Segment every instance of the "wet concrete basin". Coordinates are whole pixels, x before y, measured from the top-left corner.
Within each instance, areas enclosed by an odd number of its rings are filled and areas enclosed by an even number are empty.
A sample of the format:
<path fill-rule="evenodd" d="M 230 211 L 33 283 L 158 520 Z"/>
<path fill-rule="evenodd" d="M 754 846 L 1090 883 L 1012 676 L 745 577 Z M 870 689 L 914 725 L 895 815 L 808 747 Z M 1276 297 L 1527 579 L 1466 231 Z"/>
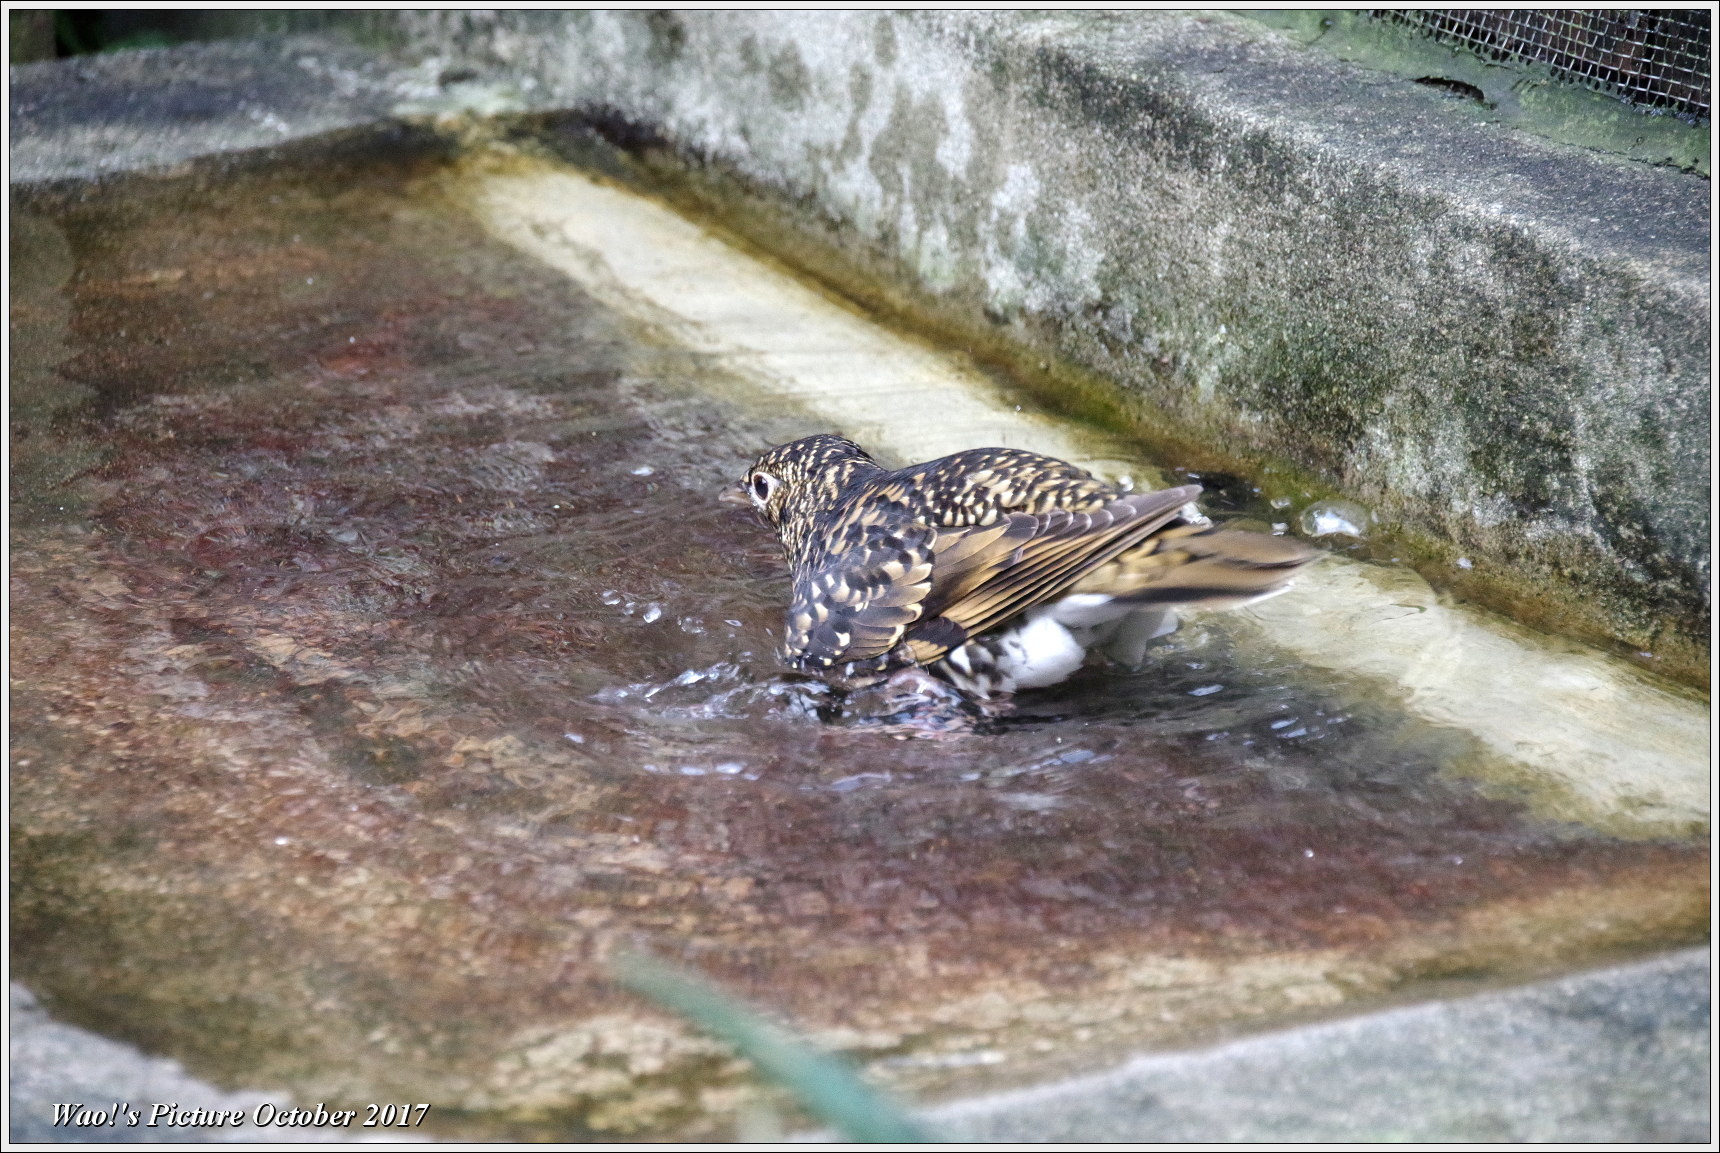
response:
<path fill-rule="evenodd" d="M 1448 770 L 1470 743 L 1334 671 L 1252 647 L 1218 617 L 1184 628 L 1137 670 L 1092 670 L 982 731 L 917 741 L 848 714 L 819 686 L 784 675 L 770 656 L 786 589 L 774 540 L 744 512 L 714 499 L 762 446 L 824 427 L 804 408 L 749 403 L 726 363 L 611 305 L 485 230 L 471 213 L 467 171 L 411 156 L 359 168 L 114 184 L 77 199 L 35 198 L 15 218 L 12 785 L 14 970 L 64 1018 L 167 1052 L 222 1085 L 290 1089 L 299 1100 L 429 1100 L 442 1131 L 495 1136 L 722 1136 L 758 1089 L 723 1050 L 615 988 L 605 964 L 621 948 L 646 948 L 688 963 L 859 1058 L 882 1080 L 916 1096 L 1027 1081 L 1130 1050 L 1480 981 L 1558 970 L 1704 938 L 1708 856 L 1703 834 L 1619 837 L 1547 816 Z M 1260 514 L 1227 488 L 1210 501 L 1218 513 Z"/>

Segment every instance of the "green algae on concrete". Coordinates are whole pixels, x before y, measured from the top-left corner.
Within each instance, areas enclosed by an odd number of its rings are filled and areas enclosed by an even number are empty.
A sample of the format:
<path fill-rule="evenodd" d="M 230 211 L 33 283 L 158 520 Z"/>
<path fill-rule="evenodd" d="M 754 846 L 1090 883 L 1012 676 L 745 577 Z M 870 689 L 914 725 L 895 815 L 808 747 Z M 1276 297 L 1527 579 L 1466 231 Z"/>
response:
<path fill-rule="evenodd" d="M 1424 84 L 1466 85 L 1474 94 L 1453 97 L 1471 102 L 1470 113 L 1480 122 L 1502 122 L 1563 143 L 1593 149 L 1638 162 L 1670 165 L 1707 177 L 1711 175 L 1711 134 L 1706 124 L 1688 124 L 1674 115 L 1632 107 L 1616 98 L 1560 80 L 1548 67 L 1529 60 L 1507 62 L 1488 59 L 1463 47 L 1445 44 L 1417 29 L 1374 18 L 1358 11 L 1240 11 L 1231 13 L 1275 28 L 1298 42 L 1337 58 Z"/>
<path fill-rule="evenodd" d="M 823 426 L 809 406 L 754 404 L 770 348 L 736 359 L 671 314 L 620 309 L 589 260 L 590 284 L 496 239 L 471 216 L 475 172 L 445 169 L 433 154 L 382 164 L 151 182 L 25 199 L 41 243 L 71 254 L 72 274 L 31 283 L 64 305 L 54 371 L 89 391 L 44 433 L 101 443 L 100 465 L 68 480 L 37 478 L 34 496 L 76 495 L 65 517 L 13 512 L 11 790 L 13 967 L 58 1015 L 174 1057 L 207 1080 L 330 1101 L 431 1100 L 438 1133 L 482 1137 L 723 1137 L 760 1092 L 727 1053 L 606 981 L 608 959 L 641 946 L 679 960 L 787 1016 L 904 1094 L 942 1094 L 1092 1068 L 1130 1050 L 1364 1007 L 1469 975 L 1520 977 L 1700 939 L 1707 925 L 1707 855 L 1698 837 L 1622 838 L 1547 819 L 1446 771 L 1473 743 L 1421 721 L 1366 685 L 1192 626 L 1137 671 L 1110 670 L 1019 704 L 1013 723 L 951 741 L 901 741 L 842 718 L 816 686 L 781 675 L 770 650 L 784 595 L 777 546 L 747 515 L 714 501 L 762 445 Z M 851 348 L 804 331 L 799 370 L 850 370 Z M 991 391 L 998 429 L 1043 425 Z"/>

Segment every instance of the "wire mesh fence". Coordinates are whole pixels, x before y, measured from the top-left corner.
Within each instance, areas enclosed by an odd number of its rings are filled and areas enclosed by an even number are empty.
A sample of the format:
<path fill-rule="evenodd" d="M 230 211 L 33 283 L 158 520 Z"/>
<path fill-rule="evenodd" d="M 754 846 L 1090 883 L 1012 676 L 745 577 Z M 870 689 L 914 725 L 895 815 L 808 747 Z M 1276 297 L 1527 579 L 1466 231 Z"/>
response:
<path fill-rule="evenodd" d="M 1710 114 L 1711 63 L 1710 50 L 1711 11 L 1705 8 L 1689 10 L 1372 10 L 1371 16 L 1415 27 L 1444 42 L 1461 44 L 1493 60 L 1532 60 L 1546 65 L 1560 78 L 1612 95 L 1646 109 L 1672 113 L 1689 120 L 1706 121 Z"/>

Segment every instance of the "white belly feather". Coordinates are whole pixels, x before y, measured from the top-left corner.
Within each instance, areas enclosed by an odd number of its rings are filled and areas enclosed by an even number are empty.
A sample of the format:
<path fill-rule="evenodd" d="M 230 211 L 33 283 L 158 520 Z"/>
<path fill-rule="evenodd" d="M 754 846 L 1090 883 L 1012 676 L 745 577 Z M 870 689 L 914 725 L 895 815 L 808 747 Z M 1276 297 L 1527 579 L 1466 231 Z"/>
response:
<path fill-rule="evenodd" d="M 1027 611 L 1014 626 L 979 638 L 947 654 L 944 674 L 957 685 L 981 697 L 1060 684 L 1083 665 L 1087 649 L 1101 647 L 1114 659 L 1129 665 L 1140 664 L 1149 641 L 1175 630 L 1179 621 L 1173 609 L 1158 606 L 1142 609 L 1101 594 L 1079 594 Z"/>

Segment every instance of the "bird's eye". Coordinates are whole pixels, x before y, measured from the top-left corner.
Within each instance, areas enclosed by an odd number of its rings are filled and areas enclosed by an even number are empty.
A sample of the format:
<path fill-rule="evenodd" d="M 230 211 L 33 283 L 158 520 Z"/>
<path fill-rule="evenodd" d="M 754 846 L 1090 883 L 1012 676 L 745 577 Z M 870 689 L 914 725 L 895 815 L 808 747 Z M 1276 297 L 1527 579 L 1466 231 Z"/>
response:
<path fill-rule="evenodd" d="M 766 473 L 757 473 L 752 480 L 751 489 L 754 500 L 761 507 L 767 504 L 771 496 L 779 483 L 778 479 Z"/>

